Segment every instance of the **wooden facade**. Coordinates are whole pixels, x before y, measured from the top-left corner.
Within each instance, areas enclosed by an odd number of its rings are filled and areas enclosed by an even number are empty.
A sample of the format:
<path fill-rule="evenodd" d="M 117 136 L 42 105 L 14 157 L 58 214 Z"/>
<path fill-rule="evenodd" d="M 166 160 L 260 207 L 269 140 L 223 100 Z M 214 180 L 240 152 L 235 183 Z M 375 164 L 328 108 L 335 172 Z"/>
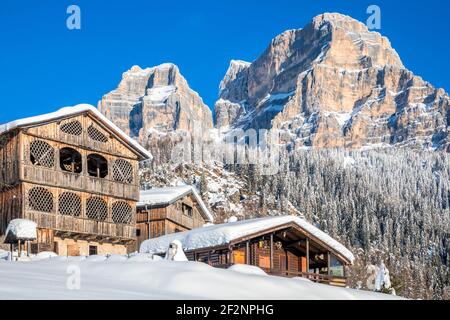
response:
<path fill-rule="evenodd" d="M 200 199 L 195 196 L 193 192 L 188 193 L 174 199 L 168 203 L 152 205 L 139 204 L 137 208 L 137 238 L 138 248 L 141 243 L 147 239 L 156 238 L 168 234 L 186 231 L 202 227 L 205 223 L 212 222 L 204 212 L 205 209 L 199 204 Z"/>
<path fill-rule="evenodd" d="M 269 274 L 288 277 L 302 277 L 310 279 L 311 281 L 339 286 L 346 286 L 346 268 L 351 262 L 319 239 L 309 234 L 294 224 L 289 224 L 272 229 L 267 229 L 262 232 L 234 240 L 225 245 L 187 251 L 186 255 L 190 261 L 200 261 L 219 268 L 226 268 L 234 264 L 245 264 L 257 266 Z"/>
<path fill-rule="evenodd" d="M 31 246 L 34 253 L 42 251 L 54 251 L 62 255 L 83 255 L 90 252 L 105 253 L 126 253 L 128 245 L 136 241 L 135 224 L 136 203 L 139 198 L 138 162 L 147 157 L 135 148 L 102 119 L 98 118 L 95 113 L 84 110 L 83 112 L 70 114 L 61 118 L 25 125 L 3 133 L 0 137 L 0 236 L 4 235 L 7 225 L 12 219 L 21 218 L 28 219 L 36 222 L 38 226 L 38 238 Z"/>

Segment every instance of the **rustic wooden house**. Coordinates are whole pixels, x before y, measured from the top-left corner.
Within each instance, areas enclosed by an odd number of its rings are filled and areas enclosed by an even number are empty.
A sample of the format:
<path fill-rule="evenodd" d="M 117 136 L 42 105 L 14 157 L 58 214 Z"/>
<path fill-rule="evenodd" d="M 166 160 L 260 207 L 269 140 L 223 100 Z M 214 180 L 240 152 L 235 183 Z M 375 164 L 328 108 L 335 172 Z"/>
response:
<path fill-rule="evenodd" d="M 0 237 L 4 235 L 9 220 L 20 218 L 37 222 L 37 240 L 31 244 L 31 252 L 54 251 L 61 255 L 86 255 L 91 254 L 126 253 L 128 245 L 135 242 L 135 217 L 136 203 L 139 199 L 138 161 L 151 158 L 151 154 L 134 141 L 105 117 L 95 107 L 88 105 L 80 105 L 73 107 L 67 107 L 53 113 L 14 121 L 0 126 Z"/>
<path fill-rule="evenodd" d="M 148 239 L 162 236 L 168 234 L 181 232 L 202 227 L 207 223 L 213 223 L 213 217 L 201 198 L 193 187 L 185 185 L 183 186 L 160 188 L 156 188 L 141 191 L 140 195 L 140 199 L 137 205 L 137 216 L 136 220 L 137 228 L 137 237 L 138 249 L 142 242 Z"/>
<path fill-rule="evenodd" d="M 304 277 L 313 281 L 340 286 L 346 286 L 346 266 L 353 263 L 354 256 L 348 249 L 325 233 L 301 218 L 292 216 L 281 216 L 247 220 L 210 226 L 181 233 L 169 235 L 145 241 L 141 246 L 141 252 L 162 255 L 166 252 L 171 242 L 178 239 L 181 243 L 189 260 L 204 262 L 216 267 L 224 268 L 236 264 L 246 264 L 260 267 L 270 274 L 289 277 Z"/>

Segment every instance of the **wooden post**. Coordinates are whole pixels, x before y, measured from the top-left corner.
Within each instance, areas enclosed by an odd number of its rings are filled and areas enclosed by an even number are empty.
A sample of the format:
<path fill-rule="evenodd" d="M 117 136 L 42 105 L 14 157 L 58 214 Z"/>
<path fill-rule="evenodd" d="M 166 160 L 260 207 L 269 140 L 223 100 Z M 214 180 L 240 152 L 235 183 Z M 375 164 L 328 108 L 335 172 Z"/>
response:
<path fill-rule="evenodd" d="M 306 238 L 306 273 L 309 273 L 310 267 L 309 268 L 310 260 L 309 243 L 309 238 Z"/>
<path fill-rule="evenodd" d="M 229 261 L 230 259 L 230 264 L 234 264 L 233 248 L 231 245 L 229 248 L 229 253 L 230 257 Z"/>
<path fill-rule="evenodd" d="M 246 263 L 247 265 L 251 265 L 251 259 L 250 244 L 248 240 L 246 243 Z"/>
<path fill-rule="evenodd" d="M 11 242 L 10 247 L 10 261 L 13 261 L 13 245 Z"/>
<path fill-rule="evenodd" d="M 327 253 L 327 266 L 328 276 L 332 275 L 331 274 L 331 256 L 329 250 Z"/>
<path fill-rule="evenodd" d="M 18 240 L 18 258 L 22 257 L 21 256 L 21 240 Z"/>
<path fill-rule="evenodd" d="M 150 212 L 148 211 L 148 207 L 146 204 L 145 208 L 147 216 L 147 226 L 148 230 L 147 235 L 147 239 L 151 239 L 151 235 L 150 222 Z"/>
<path fill-rule="evenodd" d="M 270 237 L 270 269 L 272 272 L 274 264 L 273 261 L 273 255 L 274 251 L 273 244 L 273 234 L 271 234 Z"/>
<path fill-rule="evenodd" d="M 289 264 L 288 251 L 289 250 L 285 249 L 285 262 L 286 268 L 285 266 L 286 275 L 289 276 Z"/>

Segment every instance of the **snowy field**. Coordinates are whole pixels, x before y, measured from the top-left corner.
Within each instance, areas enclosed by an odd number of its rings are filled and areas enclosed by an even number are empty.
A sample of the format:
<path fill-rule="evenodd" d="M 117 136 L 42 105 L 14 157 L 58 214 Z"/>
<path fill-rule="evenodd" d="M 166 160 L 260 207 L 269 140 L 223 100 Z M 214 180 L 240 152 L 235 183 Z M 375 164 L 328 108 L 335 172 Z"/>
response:
<path fill-rule="evenodd" d="M 285 299 L 290 300 L 364 300 L 397 299 L 393 296 L 316 284 L 304 279 L 290 279 L 265 275 L 261 269 L 247 266 L 236 266 L 230 270 L 217 269 L 199 262 L 154 261 L 142 255 L 132 258 L 116 256 L 108 258 L 96 256 L 87 259 L 78 257 L 70 260 L 60 257 L 37 261 L 19 262 L 0 261 L 0 299 L 174 299 L 178 300 L 185 299 L 193 300 L 206 299 L 242 300 L 246 299 L 279 300 Z"/>

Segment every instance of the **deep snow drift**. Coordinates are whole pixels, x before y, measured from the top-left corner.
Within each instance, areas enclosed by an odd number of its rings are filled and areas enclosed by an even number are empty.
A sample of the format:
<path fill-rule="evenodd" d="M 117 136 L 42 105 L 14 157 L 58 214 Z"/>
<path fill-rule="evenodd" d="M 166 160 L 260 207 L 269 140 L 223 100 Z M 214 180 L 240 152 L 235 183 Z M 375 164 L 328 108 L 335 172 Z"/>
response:
<path fill-rule="evenodd" d="M 396 299 L 394 296 L 334 287 L 313 283 L 304 279 L 291 279 L 255 274 L 254 270 L 247 272 L 241 268 L 235 271 L 214 268 L 202 263 L 194 262 L 155 261 L 138 255 L 130 259 L 106 259 L 102 261 L 71 259 L 61 257 L 29 262 L 8 262 L 0 261 L 0 299 L 195 299 L 256 299 L 271 300 L 284 299 L 307 300 L 323 299 L 327 300 L 368 299 Z M 70 284 L 80 274 L 80 290 L 70 290 Z"/>

